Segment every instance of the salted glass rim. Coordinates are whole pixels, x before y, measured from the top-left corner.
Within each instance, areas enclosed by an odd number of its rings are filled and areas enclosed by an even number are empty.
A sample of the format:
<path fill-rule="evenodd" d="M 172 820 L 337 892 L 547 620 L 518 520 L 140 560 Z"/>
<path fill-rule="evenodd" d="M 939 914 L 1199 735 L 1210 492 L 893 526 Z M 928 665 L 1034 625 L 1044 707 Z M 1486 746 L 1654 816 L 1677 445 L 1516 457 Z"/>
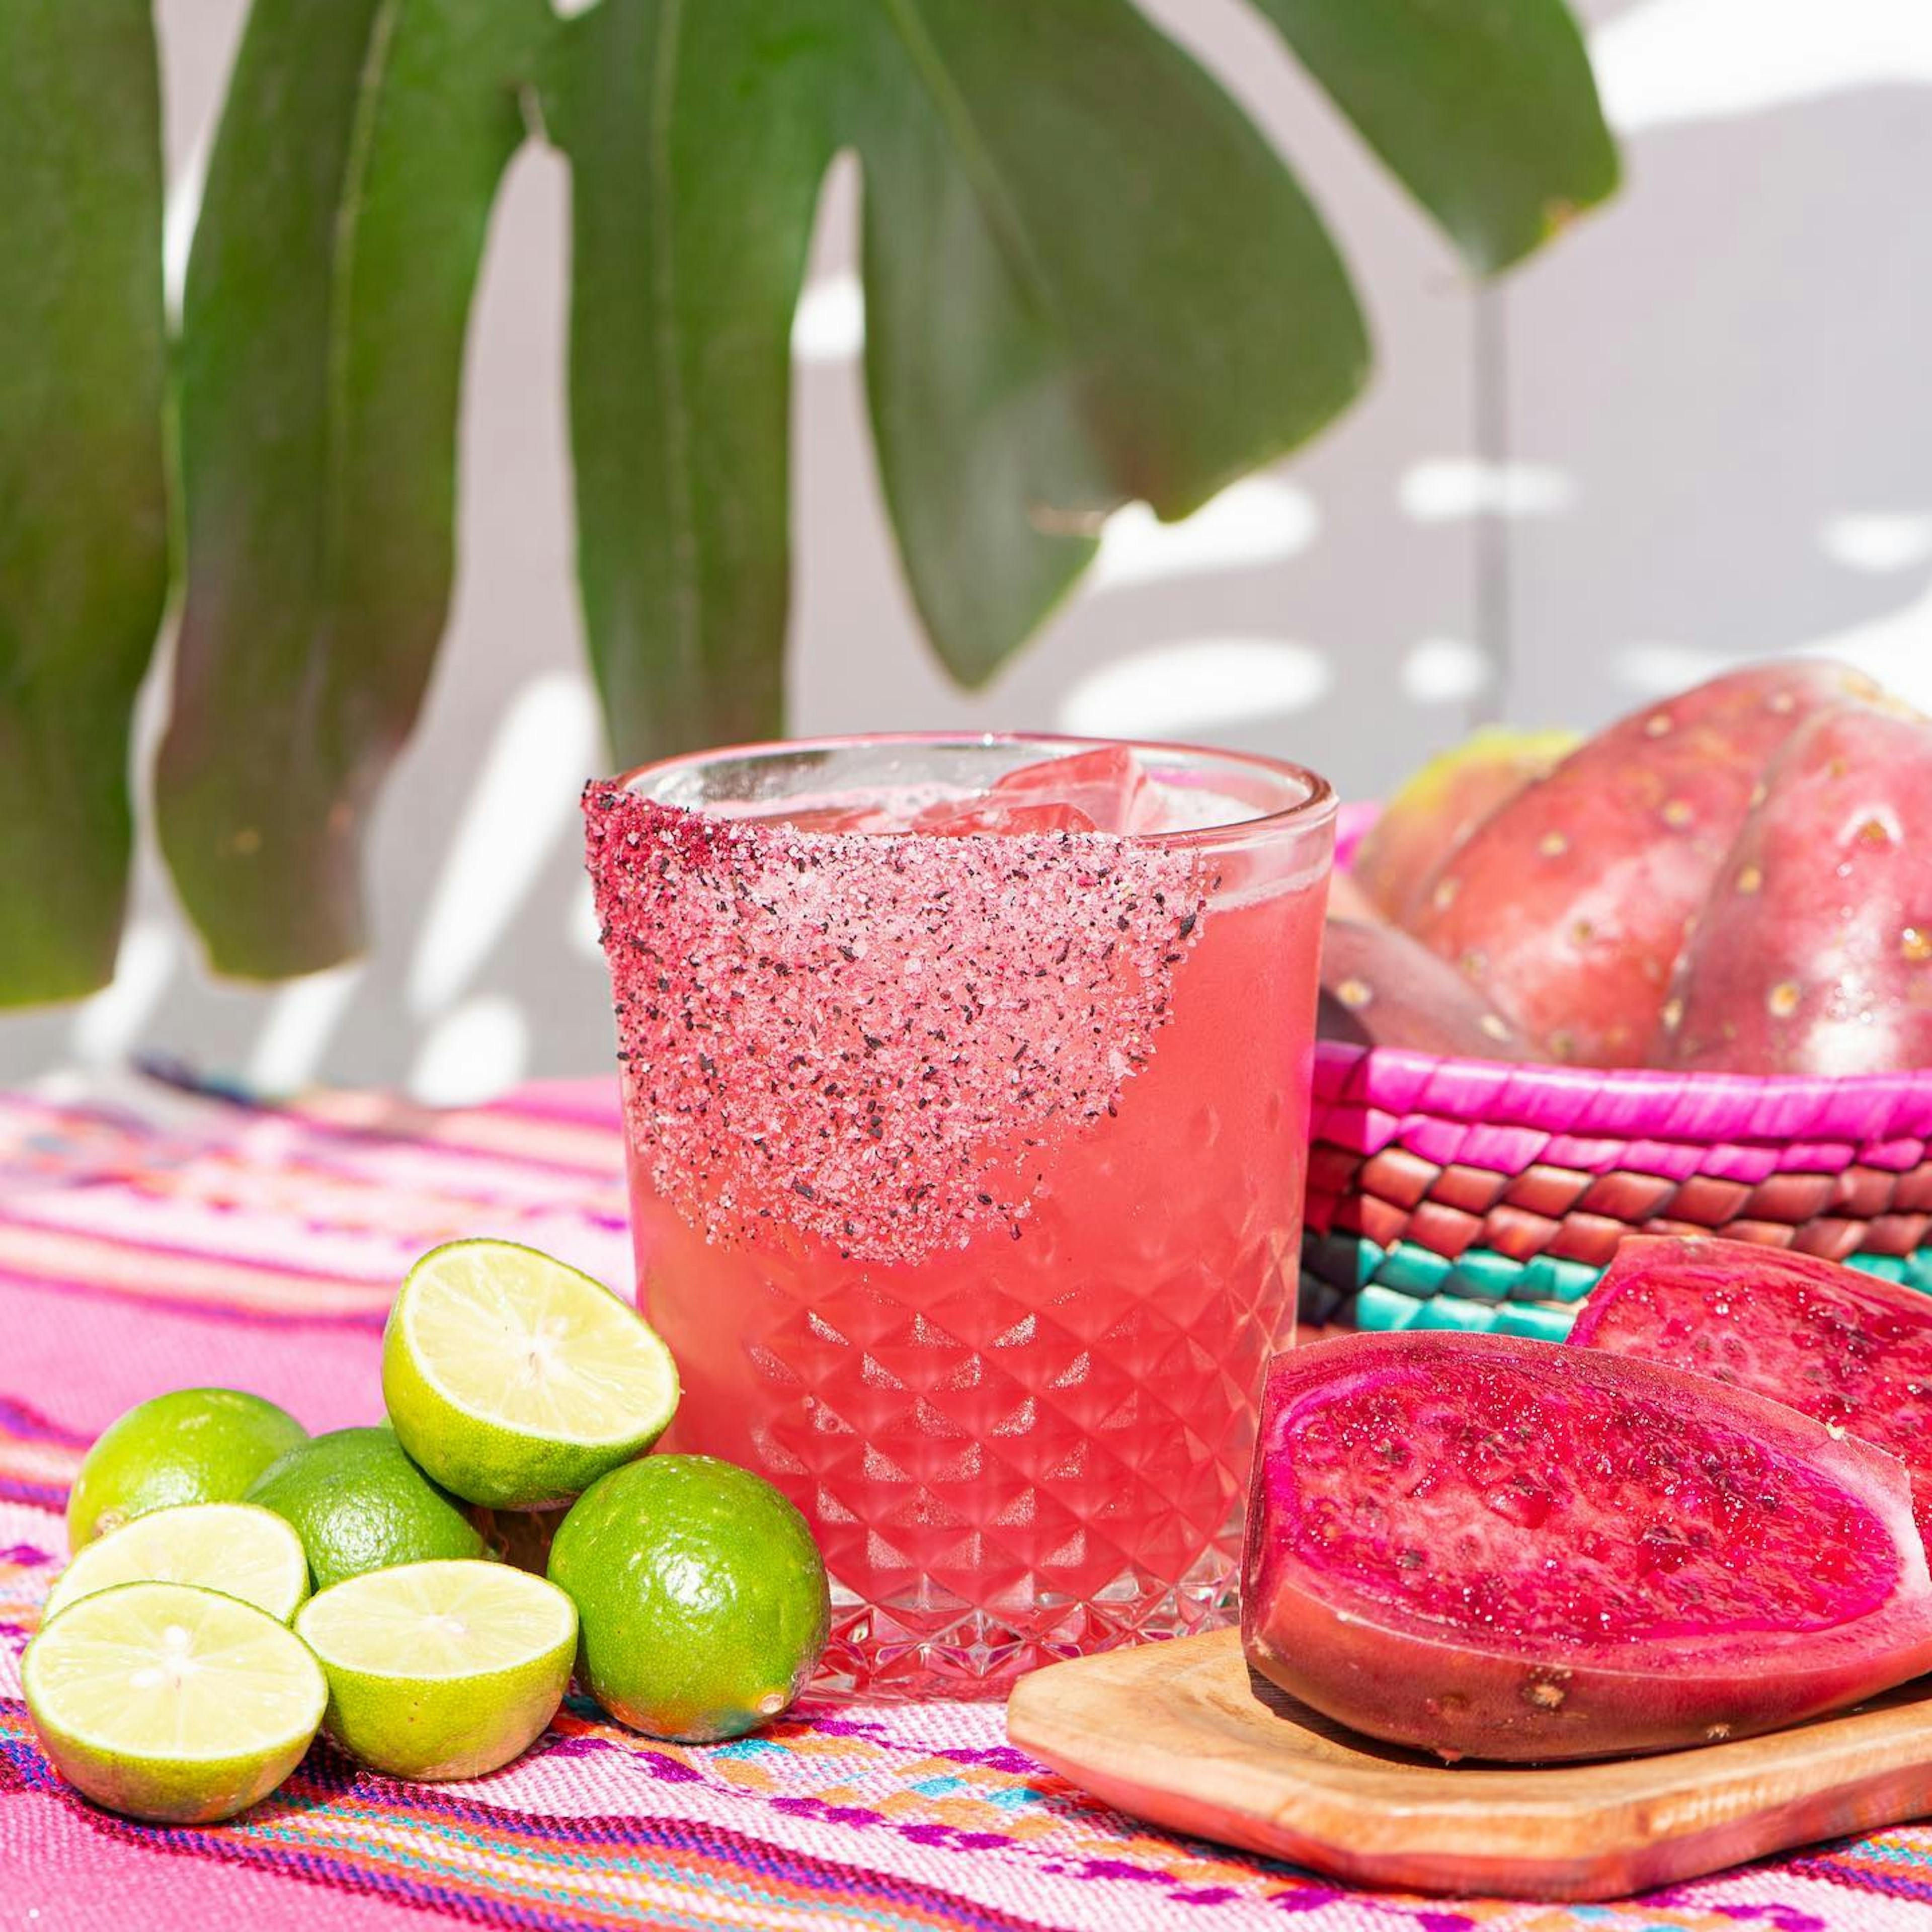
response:
<path fill-rule="evenodd" d="M 1019 730 L 974 733 L 942 730 L 838 734 L 716 746 L 654 760 L 626 770 L 610 782 L 621 790 L 638 791 L 644 782 L 711 765 L 876 746 L 976 750 L 1007 746 L 1074 752 L 1120 746 L 1136 754 L 1162 754 L 1256 770 L 1301 788 L 1306 795 L 1275 811 L 1180 830 L 1109 833 L 1150 847 L 1189 847 L 1237 836 L 1245 838 L 1276 831 L 1304 831 L 1334 819 L 1339 808 L 1338 796 L 1328 780 L 1309 766 L 1262 753 L 1176 741 Z M 800 838 L 926 836 L 904 827 L 840 832 L 806 826 L 788 828 Z"/>

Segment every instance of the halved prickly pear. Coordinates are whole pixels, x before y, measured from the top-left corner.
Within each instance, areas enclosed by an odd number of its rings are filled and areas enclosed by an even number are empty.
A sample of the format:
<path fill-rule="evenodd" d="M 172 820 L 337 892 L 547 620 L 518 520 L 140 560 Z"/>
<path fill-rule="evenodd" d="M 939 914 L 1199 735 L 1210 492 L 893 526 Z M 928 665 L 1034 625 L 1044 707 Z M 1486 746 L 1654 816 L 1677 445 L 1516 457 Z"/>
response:
<path fill-rule="evenodd" d="M 1548 776 L 1520 790 L 1470 836 L 1406 923 L 1434 950 L 1458 966 L 1552 1059 L 1599 1066 L 1637 1064 L 1646 1057 L 1666 998 L 1671 973 L 1692 918 L 1707 897 L 1745 818 L 1762 770 L 1790 734 L 1816 710 L 1874 691 L 1869 681 L 1840 664 L 1792 660 L 1734 673 L 1624 718 L 1580 747 Z"/>
<path fill-rule="evenodd" d="M 1351 868 L 1356 883 L 1385 916 L 1402 923 L 1423 902 L 1427 884 L 1480 824 L 1522 787 L 1550 772 L 1579 742 L 1576 733 L 1562 730 L 1528 731 L 1487 726 L 1418 769 L 1390 798 L 1357 848 Z"/>
<path fill-rule="evenodd" d="M 1779 1400 L 1832 1428 L 1846 1430 L 1898 1455 L 1910 1474 L 1920 1530 L 1932 1535 L 1932 1296 L 1814 1256 L 1721 1238 L 1633 1236 L 1621 1243 L 1612 1265 L 1586 1302 L 1570 1336 L 1570 1342 L 1685 1369 Z"/>
<path fill-rule="evenodd" d="M 1329 1340 L 1277 1357 L 1270 1366 L 1250 1502 L 1244 1579 L 1244 1645 L 1255 1667 L 1318 1710 L 1371 1736 L 1441 1754 L 1534 1762 L 1648 1751 L 1757 1732 L 1844 1706 L 1932 1669 L 1932 1588 L 1904 1467 L 1892 1456 L 1760 1396 L 1682 1371 L 1583 1348 L 1487 1336 L 1417 1332 Z"/>
<path fill-rule="evenodd" d="M 1451 967 L 1394 926 L 1330 917 L 1324 928 L 1318 1032 L 1321 1037 L 1359 1044 L 1405 1048 L 1447 1057 L 1521 1061 L 1535 1058 L 1529 1042 Z"/>
<path fill-rule="evenodd" d="M 1911 712 L 1858 704 L 1813 716 L 1789 741 L 1766 774 L 1765 795 L 1742 830 L 1684 948 L 1651 1057 L 1660 1065 L 1754 1073 L 1851 1074 L 1932 1066 L 1932 724 Z"/>

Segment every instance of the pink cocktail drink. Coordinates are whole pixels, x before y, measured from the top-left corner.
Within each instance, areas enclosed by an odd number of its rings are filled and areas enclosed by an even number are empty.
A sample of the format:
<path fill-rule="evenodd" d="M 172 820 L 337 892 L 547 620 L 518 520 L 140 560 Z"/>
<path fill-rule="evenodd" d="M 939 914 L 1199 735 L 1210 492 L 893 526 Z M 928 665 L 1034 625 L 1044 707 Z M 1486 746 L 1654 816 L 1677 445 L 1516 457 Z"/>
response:
<path fill-rule="evenodd" d="M 616 996 L 640 1295 L 679 1359 L 685 1393 L 671 1446 L 721 1455 L 766 1473 L 806 1510 L 824 1549 L 836 1593 L 829 1682 L 880 1694 L 994 1690 L 1038 1664 L 1132 1637 L 1204 1628 L 1229 1610 L 1263 1361 L 1292 1338 L 1317 965 L 1334 810 L 1326 786 L 1298 769 L 1226 754 L 1025 740 L 908 740 L 789 746 L 672 762 L 586 792 L 590 862 Z"/>

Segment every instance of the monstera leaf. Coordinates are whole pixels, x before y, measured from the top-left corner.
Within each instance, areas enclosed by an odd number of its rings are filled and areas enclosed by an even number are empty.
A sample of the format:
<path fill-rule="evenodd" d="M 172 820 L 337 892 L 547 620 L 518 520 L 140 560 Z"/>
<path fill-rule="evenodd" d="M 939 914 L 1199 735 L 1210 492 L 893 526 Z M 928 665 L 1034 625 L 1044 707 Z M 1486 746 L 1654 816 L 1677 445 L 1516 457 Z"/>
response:
<path fill-rule="evenodd" d="M 187 515 L 187 570 L 170 721 L 156 773 L 158 831 L 177 886 L 219 970 L 256 977 L 292 974 L 339 960 L 363 943 L 360 851 L 375 790 L 413 726 L 446 620 L 452 574 L 457 411 L 465 326 L 496 187 L 525 132 L 519 89 L 551 18 L 539 0 L 256 0 L 235 68 L 188 264 L 180 356 L 180 442 Z"/>
<path fill-rule="evenodd" d="M 128 775 L 130 712 L 161 616 L 167 576 L 167 520 L 163 457 L 162 173 L 156 51 L 146 0 L 8 0 L 0 10 L 0 1004 L 72 998 L 111 976 L 122 912 L 131 836 Z"/>
<path fill-rule="evenodd" d="M 372 801 L 418 706 L 450 594 L 455 423 L 464 328 L 490 204 L 505 166 L 536 115 L 573 166 L 571 384 L 582 591 L 592 658 L 619 759 L 781 730 L 788 589 L 789 334 L 822 181 L 836 154 L 855 151 L 863 174 L 866 380 L 882 478 L 910 586 L 936 648 L 959 679 L 984 680 L 1034 631 L 1090 559 L 1105 517 L 1132 499 L 1174 518 L 1316 432 L 1359 389 L 1369 362 L 1363 323 L 1337 251 L 1293 176 L 1217 84 L 1126 0 L 609 0 L 564 25 L 538 0 L 256 0 L 216 146 L 190 264 L 180 361 L 188 574 L 172 721 L 158 769 L 160 830 L 177 882 L 220 968 L 269 976 L 328 964 L 361 943 L 360 850 Z M 1511 262 L 1612 185 L 1616 170 L 1576 30 L 1557 0 L 1255 0 L 1479 272 Z"/>

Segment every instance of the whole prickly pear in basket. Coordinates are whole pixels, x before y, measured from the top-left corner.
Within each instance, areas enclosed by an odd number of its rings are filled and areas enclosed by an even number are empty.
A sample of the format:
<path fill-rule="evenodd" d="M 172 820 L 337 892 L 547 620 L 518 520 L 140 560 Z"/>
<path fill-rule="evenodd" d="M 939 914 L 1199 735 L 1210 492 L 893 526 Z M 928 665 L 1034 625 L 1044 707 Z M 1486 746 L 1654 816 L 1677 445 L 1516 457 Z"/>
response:
<path fill-rule="evenodd" d="M 1450 967 L 1406 933 L 1389 925 L 1331 917 L 1324 924 L 1318 1022 L 1319 1037 L 1463 1058 L 1524 1062 L 1534 1058 L 1528 1042 Z"/>
<path fill-rule="evenodd" d="M 1787 742 L 1766 775 L 1766 790 L 1729 855 L 1680 960 L 1652 1057 L 1660 1065 L 1756 1074 L 1845 1075 L 1932 1066 L 1932 722 L 1864 704 L 1835 708 L 1813 717 Z"/>
<path fill-rule="evenodd" d="M 1408 925 L 1428 946 L 1459 968 L 1555 1060 L 1605 1066 L 1640 1063 L 1658 1028 L 1678 951 L 1746 819 L 1765 767 L 1792 732 L 1814 712 L 1875 692 L 1869 681 L 1839 664 L 1793 660 L 1740 670 L 1626 718 L 1583 745 L 1549 775 L 1514 794 L 1450 856 Z"/>
<path fill-rule="evenodd" d="M 1578 744 L 1577 734 L 1562 729 L 1527 731 L 1494 727 L 1481 729 L 1420 768 L 1390 798 L 1356 849 L 1347 875 L 1384 916 L 1404 924 L 1420 909 L 1430 880 L 1468 836 L 1509 797 L 1555 768 Z"/>

